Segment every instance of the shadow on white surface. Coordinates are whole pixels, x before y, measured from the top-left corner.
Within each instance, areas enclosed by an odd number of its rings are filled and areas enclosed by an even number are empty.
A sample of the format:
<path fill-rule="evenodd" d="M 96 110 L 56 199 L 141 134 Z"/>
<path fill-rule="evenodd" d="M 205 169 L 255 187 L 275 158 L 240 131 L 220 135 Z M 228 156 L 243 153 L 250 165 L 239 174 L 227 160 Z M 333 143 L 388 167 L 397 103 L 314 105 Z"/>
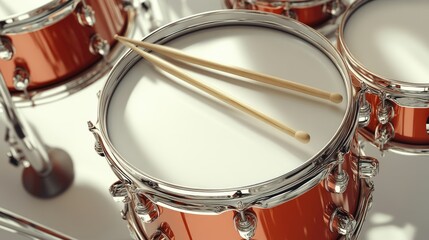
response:
<path fill-rule="evenodd" d="M 429 200 L 429 188 L 427 185 L 427 172 L 429 168 L 429 156 L 406 156 L 391 152 L 387 152 L 385 157 L 381 157 L 379 151 L 369 144 L 366 144 L 366 154 L 378 158 L 380 165 L 380 172 L 375 178 L 375 187 L 373 207 L 370 210 L 359 239 L 374 240 L 378 239 L 401 240 L 408 240 L 427 239 L 429 235 L 429 229 L 427 224 L 429 220 L 428 209 L 427 204 Z"/>

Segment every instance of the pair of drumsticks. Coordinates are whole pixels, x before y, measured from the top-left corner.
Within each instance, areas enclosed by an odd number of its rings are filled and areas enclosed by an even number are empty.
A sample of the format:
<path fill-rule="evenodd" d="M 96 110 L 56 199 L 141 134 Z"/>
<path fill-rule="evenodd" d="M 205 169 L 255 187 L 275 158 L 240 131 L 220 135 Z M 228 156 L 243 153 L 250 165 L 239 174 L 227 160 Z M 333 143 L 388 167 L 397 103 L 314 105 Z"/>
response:
<path fill-rule="evenodd" d="M 274 127 L 293 137 L 301 142 L 306 143 L 310 142 L 310 135 L 304 131 L 297 131 L 270 117 L 240 102 L 216 89 L 204 84 L 188 75 L 178 67 L 161 58 L 147 52 L 137 47 L 143 47 L 168 57 L 179 61 L 186 62 L 206 67 L 236 75 L 244 77 L 272 85 L 296 91 L 327 100 L 336 103 L 342 102 L 343 98 L 341 94 L 337 93 L 332 93 L 308 86 L 249 70 L 237 67 L 232 67 L 192 56 L 173 48 L 141 41 L 135 40 L 121 36 L 115 35 L 115 39 L 135 51 L 147 60 L 159 68 L 179 78 L 203 91 L 236 108 Z"/>

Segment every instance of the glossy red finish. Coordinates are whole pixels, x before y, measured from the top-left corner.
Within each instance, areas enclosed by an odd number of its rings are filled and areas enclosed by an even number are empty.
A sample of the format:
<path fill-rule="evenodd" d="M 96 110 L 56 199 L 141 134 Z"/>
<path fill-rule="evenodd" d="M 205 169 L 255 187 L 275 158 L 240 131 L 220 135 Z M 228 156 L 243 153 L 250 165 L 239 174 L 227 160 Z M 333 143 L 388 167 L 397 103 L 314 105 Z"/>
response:
<path fill-rule="evenodd" d="M 393 124 L 395 133 L 393 140 L 397 142 L 409 144 L 425 145 L 429 145 L 429 135 L 426 129 L 426 124 L 429 118 L 429 108 L 415 108 L 403 107 L 398 105 L 393 102 L 389 101 L 394 109 L 394 116 L 390 122 Z M 371 106 L 371 119 L 370 123 L 367 128 L 369 130 L 374 133 L 378 123 L 376 112 L 378 106 L 380 102 L 380 98 L 373 94 L 367 94 L 366 97 Z"/>
<path fill-rule="evenodd" d="M 353 154 L 350 153 L 345 156 L 344 168 L 347 172 L 350 178 L 346 192 L 342 194 L 336 194 L 328 192 L 325 188 L 323 181 L 305 193 L 278 206 L 268 209 L 250 208 L 257 216 L 257 226 L 255 240 L 286 240 L 309 239 L 339 239 L 339 233 L 331 232 L 329 228 L 329 221 L 332 213 L 338 206 L 343 208 L 355 216 L 359 202 L 358 203 L 360 188 L 357 166 L 357 160 L 354 156 L 357 152 L 358 143 L 355 140 L 352 147 Z M 149 239 L 157 230 L 162 229 L 171 239 L 180 240 L 202 239 L 206 240 L 233 239 L 241 239 L 234 226 L 233 219 L 235 213 L 231 211 L 216 215 L 200 215 L 181 212 L 173 210 L 163 207 L 159 207 L 161 212 L 159 217 L 151 223 L 136 222 L 143 234 Z"/>
<path fill-rule="evenodd" d="M 8 61 L 0 60 L 0 69 L 3 74 L 9 89 L 13 92 L 13 74 L 16 67 L 24 67 L 29 71 L 30 77 L 30 81 L 29 90 L 36 89 L 67 81 L 68 78 L 81 72 L 95 63 L 101 60 L 101 56 L 92 54 L 89 49 L 91 36 L 96 33 L 109 42 L 113 46 L 116 42 L 113 37 L 116 34 L 120 34 L 126 29 L 127 15 L 122 6 L 121 0 L 87 0 L 87 4 L 95 11 L 96 22 L 93 27 L 83 26 L 79 23 L 77 16 L 76 11 L 66 16 L 57 22 L 49 26 L 30 32 L 14 34 L 9 34 L 5 36 L 10 39 L 15 49 L 14 57 Z"/>
<path fill-rule="evenodd" d="M 296 16 L 296 20 L 313 27 L 316 27 L 321 24 L 330 19 L 331 15 L 324 10 L 326 5 L 326 3 L 321 4 L 309 7 L 291 8 L 291 10 Z M 253 5 L 251 4 L 246 4 L 246 8 L 250 10 L 256 10 L 268 12 L 278 14 L 283 14 L 284 10 L 283 6 L 274 6 L 271 1 L 257 1 L 257 3 Z M 226 6 L 232 9 L 234 0 L 225 0 Z"/>

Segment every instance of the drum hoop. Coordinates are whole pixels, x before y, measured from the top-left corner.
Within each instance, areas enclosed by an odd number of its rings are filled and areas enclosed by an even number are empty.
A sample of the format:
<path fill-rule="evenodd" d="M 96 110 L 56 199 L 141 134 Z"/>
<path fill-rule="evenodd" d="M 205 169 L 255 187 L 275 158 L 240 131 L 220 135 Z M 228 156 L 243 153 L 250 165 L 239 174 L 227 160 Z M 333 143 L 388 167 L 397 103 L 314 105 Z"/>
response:
<path fill-rule="evenodd" d="M 342 18 L 344 11 L 343 9 L 338 15 L 333 15 L 330 17 L 332 18 L 327 21 L 317 26 L 313 26 L 315 29 L 321 33 L 326 36 L 329 36 L 335 32 Z M 338 0 L 290 0 L 292 1 L 286 0 L 281 0 L 275 1 L 273 0 L 273 2 L 287 2 L 291 8 L 305 8 L 318 6 L 320 5 L 329 3 Z M 229 2 L 232 0 L 224 0 L 223 3 L 223 7 L 228 9 L 232 6 L 228 4 L 227 1 Z M 345 2 L 343 1 L 345 0 L 339 0 L 341 4 L 343 4 L 347 9 L 347 6 L 351 3 Z"/>
<path fill-rule="evenodd" d="M 74 11 L 74 10 L 77 5 L 78 1 L 74 0 L 54 0 L 41 6 L 33 10 L 23 13 L 19 13 L 5 18 L 0 20 L 0 35 L 10 34 L 14 34 L 30 32 L 34 31 L 53 24 L 57 22 Z"/>
<path fill-rule="evenodd" d="M 344 56 L 346 62 L 353 73 L 362 81 L 374 89 L 378 89 L 383 92 L 386 93 L 387 97 L 401 106 L 412 107 L 429 107 L 429 85 L 420 83 L 410 83 L 399 80 L 386 78 L 373 72 L 368 69 L 354 57 L 347 45 L 346 46 L 344 33 L 346 25 L 352 14 L 365 4 L 375 0 L 358 0 L 353 3 L 350 6 L 345 12 L 338 30 L 338 44 L 340 51 Z"/>
<path fill-rule="evenodd" d="M 348 105 L 343 119 L 338 131 L 321 151 L 316 154 L 314 158 L 282 176 L 260 183 L 248 186 L 224 189 L 197 189 L 174 185 L 144 174 L 125 160 L 113 145 L 108 136 L 106 119 L 109 102 L 113 94 L 114 90 L 128 70 L 132 68 L 141 57 L 130 50 L 115 64 L 100 94 L 98 110 L 98 120 L 99 130 L 93 131 L 99 141 L 107 159 L 110 163 L 115 174 L 121 179 L 131 184 L 135 183 L 138 187 L 137 191 L 141 192 L 153 201 L 170 208 L 191 212 L 218 213 L 232 209 L 239 209 L 254 206 L 265 208 L 275 206 L 302 194 L 320 183 L 335 163 L 337 153 L 350 146 L 357 124 L 357 101 L 352 101 L 355 96 L 351 86 L 351 82 L 343 60 L 333 45 L 321 34 L 308 26 L 291 19 L 259 11 L 239 10 L 217 10 L 191 16 L 166 25 L 145 37 L 145 41 L 161 43 L 191 32 L 210 27 L 216 27 L 228 25 L 245 25 L 266 27 L 294 34 L 301 38 L 305 37 L 307 41 L 326 54 L 336 66 L 342 76 L 347 92 Z M 337 143 L 334 139 L 340 139 Z"/>

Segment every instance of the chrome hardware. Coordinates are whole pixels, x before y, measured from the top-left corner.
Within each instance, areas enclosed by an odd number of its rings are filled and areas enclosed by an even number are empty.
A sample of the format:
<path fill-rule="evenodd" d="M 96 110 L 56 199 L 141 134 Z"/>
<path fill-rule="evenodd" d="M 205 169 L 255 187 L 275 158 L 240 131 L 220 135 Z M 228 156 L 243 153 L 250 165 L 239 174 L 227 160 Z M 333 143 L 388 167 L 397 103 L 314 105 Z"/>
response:
<path fill-rule="evenodd" d="M 150 240 L 170 240 L 170 238 L 164 233 L 160 230 L 158 230 L 151 236 Z"/>
<path fill-rule="evenodd" d="M 25 158 L 25 154 L 19 148 L 19 143 L 18 143 L 16 138 L 10 133 L 10 129 L 7 128 L 6 131 L 5 141 L 9 144 L 10 149 L 9 150 L 6 154 L 9 160 L 9 163 L 17 167 L 21 165 L 24 162 Z"/>
<path fill-rule="evenodd" d="M 130 198 L 129 198 L 127 190 L 124 183 L 120 180 L 119 180 L 115 182 L 109 187 L 109 192 L 115 202 L 119 202 L 123 203 L 123 208 L 120 213 L 123 220 L 127 220 L 128 218 L 127 216 L 129 212 L 129 208 Z M 129 225 L 130 234 L 134 233 L 135 232 L 131 230 Z M 133 237 L 133 239 L 139 239 L 134 237 Z"/>
<path fill-rule="evenodd" d="M 248 211 L 238 211 L 233 220 L 234 220 L 235 227 L 239 234 L 242 238 L 247 240 L 252 238 L 255 234 L 255 232 L 257 225 L 257 219 L 256 215 L 252 212 Z"/>
<path fill-rule="evenodd" d="M 427 134 L 429 134 L 429 116 L 426 122 L 426 130 Z"/>
<path fill-rule="evenodd" d="M 9 155 L 11 162 L 16 164 L 25 163 L 22 177 L 23 185 L 28 192 L 40 198 L 48 198 L 56 196 L 60 194 L 70 186 L 74 177 L 73 164 L 69 155 L 61 149 L 48 147 L 43 144 L 38 136 L 20 114 L 17 110 L 12 100 L 8 89 L 1 73 L 0 74 L 0 103 L 6 116 L 5 121 L 8 131 L 6 139 L 10 145 L 10 150 Z M 19 71 L 18 76 L 25 75 L 26 71 Z"/>
<path fill-rule="evenodd" d="M 13 83 L 16 90 L 21 91 L 26 91 L 30 81 L 30 77 L 29 73 L 27 69 L 21 67 L 17 67 L 14 72 Z"/>
<path fill-rule="evenodd" d="M 331 232 L 336 232 L 341 235 L 346 236 L 352 235 L 356 227 L 356 221 L 352 215 L 345 210 L 343 208 L 339 207 L 333 213 L 330 218 L 329 224 L 329 228 Z"/>
<path fill-rule="evenodd" d="M 169 240 L 174 238 L 174 236 L 169 225 L 165 222 L 163 222 L 158 229 L 150 238 L 150 240 Z"/>
<path fill-rule="evenodd" d="M 8 38 L 2 37 L 0 37 L 0 59 L 8 61 L 9 60 L 11 60 L 14 54 L 14 50 L 13 46 L 11 42 Z"/>
<path fill-rule="evenodd" d="M 170 238 L 163 232 L 161 230 L 157 230 L 150 238 L 150 240 L 170 240 Z"/>
<path fill-rule="evenodd" d="M 46 227 L 30 220 L 22 217 L 13 213 L 0 208 L 0 229 L 6 230 L 17 234 L 17 239 L 22 239 L 23 236 L 27 239 L 34 239 L 57 240 L 70 240 L 75 238 L 63 234 L 52 229 Z"/>
<path fill-rule="evenodd" d="M 101 145 L 97 140 L 94 144 L 94 149 L 99 156 L 104 157 L 105 157 L 105 154 L 102 147 L 101 146 Z"/>
<path fill-rule="evenodd" d="M 120 180 L 118 180 L 110 186 L 109 191 L 111 195 L 115 202 L 123 202 L 125 198 L 126 196 L 127 198 L 128 193 L 124 183 Z"/>
<path fill-rule="evenodd" d="M 44 5 L 29 11 L 25 11 L 19 14 L 14 14 L 0 20 L 0 34 L 22 34 L 35 31 L 47 26 L 49 26 L 63 19 L 74 11 L 76 1 L 69 1 L 57 0 L 55 1 L 50 1 L 45 4 Z"/>
<path fill-rule="evenodd" d="M 335 0 L 328 3 L 324 6 L 324 12 L 336 17 L 341 15 L 344 11 L 346 7 L 344 3 L 340 0 Z"/>
<path fill-rule="evenodd" d="M 281 4 L 284 4 L 283 11 L 283 15 L 290 18 L 295 19 L 297 19 L 297 15 L 291 8 L 291 4 L 288 2 L 285 2 Z"/>
<path fill-rule="evenodd" d="M 393 125 L 389 122 L 386 124 L 378 124 L 375 130 L 375 139 L 380 145 L 380 149 L 383 149 L 387 142 L 394 137 L 395 133 Z"/>
<path fill-rule="evenodd" d="M 394 110 L 392 105 L 384 100 L 378 105 L 377 110 L 377 118 L 380 124 L 386 124 L 393 118 L 394 114 Z"/>
<path fill-rule="evenodd" d="M 362 83 L 361 92 L 360 90 L 359 105 L 358 122 L 360 127 L 367 127 L 370 121 L 371 109 L 371 107 L 368 101 L 366 100 L 366 96 L 367 88 L 366 84 Z"/>
<path fill-rule="evenodd" d="M 102 145 L 101 147 L 100 139 L 96 133 L 94 133 L 94 131 L 96 128 L 94 124 L 90 121 L 87 122 L 87 123 L 89 131 L 93 133 L 95 140 L 94 147 L 94 151 L 95 149 L 96 153 L 102 157 L 105 157 L 105 155 Z"/>
<path fill-rule="evenodd" d="M 332 170 L 334 171 L 330 173 L 326 179 L 325 186 L 328 191 L 334 193 L 340 194 L 345 192 L 347 188 L 348 184 L 349 178 L 348 174 L 343 170 L 342 165 L 344 161 L 344 154 L 340 152 L 337 156 L 337 160 L 338 164 L 337 167 Z"/>
<path fill-rule="evenodd" d="M 127 220 L 127 215 L 129 211 L 129 198 L 127 197 L 125 197 L 123 202 L 124 204 L 123 209 L 121 211 L 121 216 L 123 220 Z M 137 239 L 136 237 L 135 239 Z"/>
<path fill-rule="evenodd" d="M 89 26 L 93 27 L 96 22 L 95 13 L 91 6 L 87 5 L 84 0 L 82 3 L 83 3 L 77 11 L 77 16 L 79 23 L 83 26 Z"/>
<path fill-rule="evenodd" d="M 380 97 L 381 101 L 380 103 L 377 107 L 377 118 L 379 123 L 376 128 L 374 136 L 376 141 L 379 143 L 379 148 L 382 152 L 382 155 L 384 155 L 384 148 L 387 143 L 393 138 L 395 134 L 394 127 L 390 121 L 393 118 L 394 114 L 394 110 L 390 103 L 386 101 L 386 94 L 382 93 Z"/>
<path fill-rule="evenodd" d="M 7 154 L 8 160 L 9 158 L 9 163 L 13 164 L 12 165 L 17 167 L 21 165 L 25 160 L 25 156 L 23 152 L 19 149 L 13 146 L 11 146 L 9 151 Z"/>
<path fill-rule="evenodd" d="M 159 211 L 158 207 L 142 194 L 140 193 L 136 193 L 134 197 L 135 204 L 134 211 L 141 220 L 145 223 L 150 223 L 156 220 L 159 216 Z"/>
<path fill-rule="evenodd" d="M 378 174 L 379 170 L 379 164 L 378 160 L 372 157 L 366 156 L 360 156 L 359 159 L 358 163 L 359 169 L 359 177 L 362 179 L 369 179 L 374 177 Z"/>
<path fill-rule="evenodd" d="M 99 54 L 104 57 L 105 56 L 109 53 L 110 49 L 110 44 L 105 39 L 101 38 L 98 34 L 94 34 L 91 38 L 90 40 L 90 44 L 89 48 L 91 53 L 95 55 L 95 54 Z"/>

